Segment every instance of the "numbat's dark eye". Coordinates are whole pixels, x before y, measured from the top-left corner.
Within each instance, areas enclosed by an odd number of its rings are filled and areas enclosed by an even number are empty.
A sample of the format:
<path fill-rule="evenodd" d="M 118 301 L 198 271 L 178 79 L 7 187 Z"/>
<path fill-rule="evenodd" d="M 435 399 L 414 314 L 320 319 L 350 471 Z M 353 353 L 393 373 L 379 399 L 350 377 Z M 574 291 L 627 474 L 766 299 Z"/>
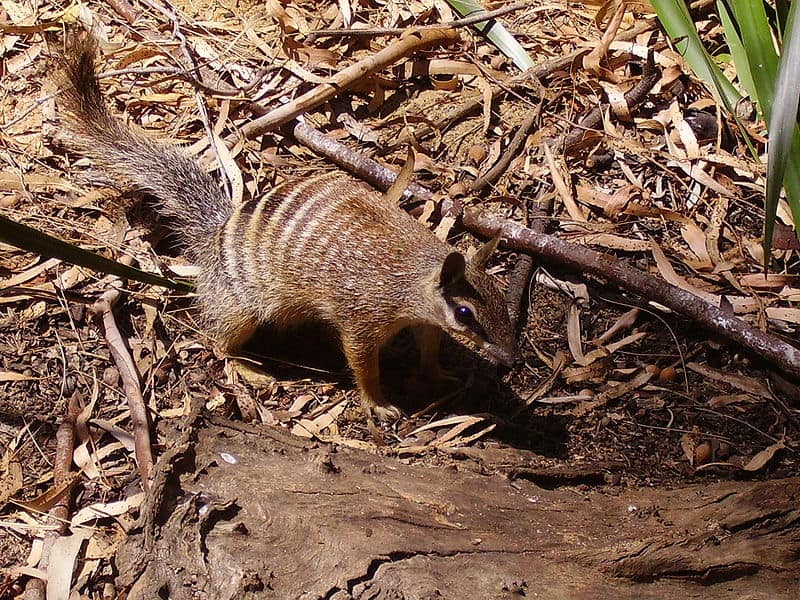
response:
<path fill-rule="evenodd" d="M 465 324 L 470 323 L 474 319 L 472 310 L 468 307 L 463 305 L 456 306 L 455 313 L 456 319 L 460 322 Z"/>

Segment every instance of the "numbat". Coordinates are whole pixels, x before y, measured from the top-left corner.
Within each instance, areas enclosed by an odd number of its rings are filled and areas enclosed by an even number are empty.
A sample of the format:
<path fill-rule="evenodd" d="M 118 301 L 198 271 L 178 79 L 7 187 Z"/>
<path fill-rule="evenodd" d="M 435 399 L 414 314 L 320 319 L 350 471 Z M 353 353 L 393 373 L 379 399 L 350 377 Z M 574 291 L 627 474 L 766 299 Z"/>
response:
<path fill-rule="evenodd" d="M 470 261 L 402 210 L 387 202 L 367 185 L 340 174 L 327 174 L 279 185 L 266 194 L 234 206 L 215 180 L 175 147 L 160 144 L 109 114 L 93 67 L 97 42 L 88 37 L 71 39 L 62 62 L 60 109 L 70 144 L 123 189 L 137 189 L 158 199 L 157 211 L 171 220 L 191 259 L 200 267 L 197 289 L 204 320 L 220 351 L 234 352 L 263 322 L 286 328 L 308 320 L 319 320 L 333 326 L 339 334 L 347 361 L 354 374 L 365 411 L 382 419 L 397 418 L 401 413 L 384 399 L 379 380 L 379 349 L 404 327 L 411 327 L 418 343 L 422 370 L 429 376 L 440 376 L 438 357 L 441 330 L 468 337 L 500 363 L 510 364 L 515 353 L 515 341 L 504 300 L 484 267 L 496 243 L 484 245 Z"/>

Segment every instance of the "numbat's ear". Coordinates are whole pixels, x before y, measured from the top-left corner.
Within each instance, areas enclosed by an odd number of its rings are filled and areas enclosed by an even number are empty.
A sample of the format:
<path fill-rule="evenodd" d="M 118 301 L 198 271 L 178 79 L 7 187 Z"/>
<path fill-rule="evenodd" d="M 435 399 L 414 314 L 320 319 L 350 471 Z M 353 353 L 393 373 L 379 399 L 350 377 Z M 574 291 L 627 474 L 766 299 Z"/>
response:
<path fill-rule="evenodd" d="M 444 287 L 449 286 L 463 279 L 466 267 L 464 256 L 458 252 L 451 252 L 443 262 L 439 277 L 440 286 Z"/>
<path fill-rule="evenodd" d="M 471 259 L 472 264 L 481 269 L 484 269 L 489 259 L 497 248 L 501 238 L 500 233 L 489 241 L 482 245 Z"/>

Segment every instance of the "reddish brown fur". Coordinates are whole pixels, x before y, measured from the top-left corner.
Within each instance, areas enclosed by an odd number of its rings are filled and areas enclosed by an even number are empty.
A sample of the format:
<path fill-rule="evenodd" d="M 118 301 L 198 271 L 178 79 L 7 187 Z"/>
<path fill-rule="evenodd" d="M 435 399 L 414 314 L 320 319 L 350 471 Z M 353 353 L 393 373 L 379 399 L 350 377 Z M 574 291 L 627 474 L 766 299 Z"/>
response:
<path fill-rule="evenodd" d="M 160 212 L 174 219 L 192 258 L 202 268 L 198 281 L 199 300 L 210 330 L 222 350 L 233 351 L 263 322 L 291 325 L 314 317 L 330 324 L 339 332 L 347 359 L 355 375 L 365 408 L 383 417 L 399 414 L 384 399 L 379 385 L 378 350 L 403 327 L 413 326 L 419 342 L 425 369 L 438 373 L 438 342 L 441 329 L 468 336 L 499 360 L 509 363 L 516 348 L 503 299 L 482 264 L 469 263 L 401 209 L 387 203 L 367 185 L 340 174 L 327 174 L 278 186 L 264 196 L 233 207 L 210 177 L 173 147 L 159 145 L 108 114 L 93 68 L 94 44 L 90 41 L 73 43 L 66 54 L 62 110 L 66 126 L 75 134 L 74 146 L 123 186 L 144 190 L 160 199 Z M 455 308 L 468 306 L 475 318 L 464 324 L 456 318 Z"/>

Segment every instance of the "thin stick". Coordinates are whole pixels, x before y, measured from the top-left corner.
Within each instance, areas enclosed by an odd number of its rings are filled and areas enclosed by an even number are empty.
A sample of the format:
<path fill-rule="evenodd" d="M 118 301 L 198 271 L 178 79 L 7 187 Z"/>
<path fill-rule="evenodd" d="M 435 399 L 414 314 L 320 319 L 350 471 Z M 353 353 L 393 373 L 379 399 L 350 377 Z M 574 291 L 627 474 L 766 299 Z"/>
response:
<path fill-rule="evenodd" d="M 328 159 L 335 164 L 352 173 L 382 191 L 387 191 L 395 180 L 397 173 L 374 160 L 352 150 L 344 144 L 325 135 L 319 131 L 299 121 L 292 126 L 291 131 L 294 138 L 321 156 Z M 433 200 L 433 195 L 431 191 L 416 183 L 412 183 L 408 186 L 407 193 L 422 201 Z"/>
<path fill-rule="evenodd" d="M 127 0 L 106 0 L 106 3 L 129 24 L 133 25 L 137 19 L 141 16 L 141 12 L 136 10 Z"/>
<path fill-rule="evenodd" d="M 275 109 L 243 126 L 239 132 L 244 139 L 251 139 L 272 131 L 304 113 L 318 107 L 358 82 L 417 51 L 441 45 L 456 43 L 461 39 L 456 31 L 449 29 L 430 29 L 428 30 L 411 30 L 388 46 L 369 57 L 349 66 L 333 76 L 328 82 L 321 84 L 290 102 Z M 235 142 L 236 136 L 225 141 Z"/>
<path fill-rule="evenodd" d="M 577 123 L 563 139 L 557 139 L 552 143 L 552 147 L 559 147 L 563 140 L 564 153 L 570 153 L 580 146 L 586 137 L 591 139 L 591 132 L 602 133 L 602 116 L 611 104 L 603 103 L 594 108 Z M 623 95 L 624 100 L 629 110 L 633 109 L 643 102 L 649 93 L 661 77 L 661 72 L 655 65 L 653 52 L 651 48 L 641 77 L 637 84 Z"/>
<path fill-rule="evenodd" d="M 491 20 L 531 6 L 530 0 L 525 0 L 491 11 L 484 11 L 459 19 L 445 23 L 419 26 L 415 28 L 419 30 L 447 28 L 459 28 Z M 399 35 L 405 33 L 409 28 L 373 28 L 369 29 L 324 29 L 311 32 L 306 40 L 309 44 L 319 37 L 350 36 L 367 36 L 372 37 L 386 35 Z"/>
<path fill-rule="evenodd" d="M 477 177 L 470 185 L 470 192 L 477 194 L 485 188 L 495 183 L 506 171 L 513 159 L 521 156 L 526 141 L 529 133 L 539 120 L 541 111 L 541 103 L 536 110 L 529 110 L 522 122 L 517 129 L 511 141 L 497 162 Z"/>
<path fill-rule="evenodd" d="M 66 414 L 56 433 L 56 440 L 57 444 L 53 468 L 53 482 L 55 487 L 61 486 L 69 479 L 73 457 L 75 436 L 75 424 L 81 409 L 78 400 L 78 394 L 74 393 L 69 399 Z M 66 533 L 69 520 L 71 497 L 71 490 L 62 495 L 48 512 L 48 523 L 54 527 L 47 531 L 43 537 L 42 552 L 37 567 L 41 572 L 46 573 L 48 569 L 51 550 L 55 541 Z M 44 600 L 46 593 L 46 584 L 41 578 L 31 578 L 26 585 L 24 600 Z"/>
<path fill-rule="evenodd" d="M 92 311 L 101 319 L 104 334 L 110 351 L 121 377 L 130 412 L 134 438 L 134 450 L 142 481 L 142 487 L 147 492 L 150 488 L 153 466 L 148 415 L 143 399 L 137 370 L 116 323 L 113 311 L 113 306 L 119 298 L 121 293 L 122 281 L 115 278 L 108 289 L 92 307 Z"/>
<path fill-rule="evenodd" d="M 635 268 L 630 267 L 617 258 L 597 252 L 586 247 L 568 243 L 549 235 L 537 233 L 511 220 L 491 215 L 479 209 L 465 210 L 463 221 L 467 228 L 484 236 L 494 236 L 499 232 L 506 247 L 531 253 L 536 256 L 576 270 L 598 276 L 621 288 L 662 304 L 728 340 L 736 343 L 793 377 L 800 377 L 800 350 L 776 336 L 762 331 L 692 294 Z"/>

